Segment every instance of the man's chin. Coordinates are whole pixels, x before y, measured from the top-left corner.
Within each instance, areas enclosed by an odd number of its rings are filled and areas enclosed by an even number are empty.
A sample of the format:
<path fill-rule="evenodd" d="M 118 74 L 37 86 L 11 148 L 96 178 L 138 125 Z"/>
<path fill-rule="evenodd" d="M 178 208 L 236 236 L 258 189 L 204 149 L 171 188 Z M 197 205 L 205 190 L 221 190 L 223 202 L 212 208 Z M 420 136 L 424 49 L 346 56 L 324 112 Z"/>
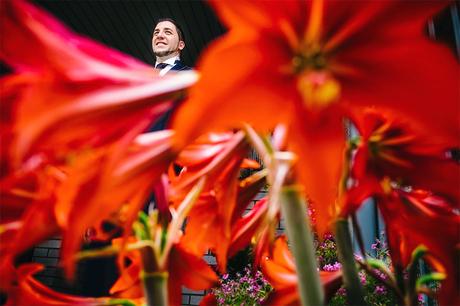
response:
<path fill-rule="evenodd" d="M 164 57 L 174 53 L 176 51 L 172 50 L 168 50 L 166 51 L 155 51 L 154 54 L 156 57 Z"/>

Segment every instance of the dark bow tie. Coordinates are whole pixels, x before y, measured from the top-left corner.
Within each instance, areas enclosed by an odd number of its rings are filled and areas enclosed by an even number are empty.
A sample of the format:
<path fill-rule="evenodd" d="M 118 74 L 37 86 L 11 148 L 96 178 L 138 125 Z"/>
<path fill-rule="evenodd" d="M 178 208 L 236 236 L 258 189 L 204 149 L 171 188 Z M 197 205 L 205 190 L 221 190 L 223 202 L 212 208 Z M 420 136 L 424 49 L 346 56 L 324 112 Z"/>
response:
<path fill-rule="evenodd" d="M 165 63 L 160 63 L 154 68 L 159 69 L 160 69 L 160 70 L 169 66 L 170 66 L 169 64 Z"/>

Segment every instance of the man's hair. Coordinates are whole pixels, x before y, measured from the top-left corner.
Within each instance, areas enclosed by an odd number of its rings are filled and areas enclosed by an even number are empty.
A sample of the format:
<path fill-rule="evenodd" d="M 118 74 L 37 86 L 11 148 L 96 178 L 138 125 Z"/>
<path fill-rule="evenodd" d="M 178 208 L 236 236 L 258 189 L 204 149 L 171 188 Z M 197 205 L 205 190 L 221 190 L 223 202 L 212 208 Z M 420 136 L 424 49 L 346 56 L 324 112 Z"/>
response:
<path fill-rule="evenodd" d="M 176 28 L 179 37 L 179 41 L 180 40 L 185 42 L 185 38 L 181 27 L 180 24 L 173 19 L 169 18 L 161 18 L 157 20 L 154 25 L 153 30 L 154 31 L 157 25 L 161 22 L 167 21 L 173 23 Z"/>

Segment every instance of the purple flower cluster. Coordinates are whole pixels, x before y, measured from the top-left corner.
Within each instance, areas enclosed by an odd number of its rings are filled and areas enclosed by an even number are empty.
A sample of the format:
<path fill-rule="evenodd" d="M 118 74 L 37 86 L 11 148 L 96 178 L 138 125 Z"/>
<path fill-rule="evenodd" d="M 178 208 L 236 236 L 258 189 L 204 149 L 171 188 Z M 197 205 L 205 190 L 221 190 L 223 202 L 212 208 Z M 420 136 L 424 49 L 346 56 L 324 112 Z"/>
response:
<path fill-rule="evenodd" d="M 366 277 L 366 273 L 363 271 L 361 271 L 358 273 L 360 281 L 363 286 L 366 285 L 367 281 Z"/>
<path fill-rule="evenodd" d="M 322 267 L 323 272 L 324 271 L 331 272 L 337 271 L 341 269 L 341 264 L 338 262 L 333 263 L 335 264 L 327 264 Z"/>
<path fill-rule="evenodd" d="M 381 285 L 377 285 L 375 288 L 374 293 L 376 294 L 383 295 L 381 294 L 386 294 L 387 291 L 385 287 Z"/>
<path fill-rule="evenodd" d="M 243 274 L 238 273 L 233 277 L 227 274 L 222 275 L 221 280 L 221 287 L 212 290 L 217 299 L 218 305 L 258 305 L 264 301 L 272 289 L 269 283 L 264 278 L 260 271 L 253 272 L 250 267 L 246 267 Z"/>
<path fill-rule="evenodd" d="M 387 274 L 386 274 L 383 272 L 377 269 L 373 269 L 373 271 L 380 279 L 381 280 L 387 280 L 388 278 Z"/>

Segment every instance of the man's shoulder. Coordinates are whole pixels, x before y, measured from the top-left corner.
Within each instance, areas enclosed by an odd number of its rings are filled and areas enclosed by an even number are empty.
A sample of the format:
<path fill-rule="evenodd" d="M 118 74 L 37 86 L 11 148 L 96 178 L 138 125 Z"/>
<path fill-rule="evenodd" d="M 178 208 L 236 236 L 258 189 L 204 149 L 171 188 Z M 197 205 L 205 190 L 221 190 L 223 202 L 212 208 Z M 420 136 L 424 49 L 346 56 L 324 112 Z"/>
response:
<path fill-rule="evenodd" d="M 178 61 L 176 61 L 175 65 L 170 69 L 176 71 L 192 70 L 192 68 L 183 64 L 182 62 Z"/>

